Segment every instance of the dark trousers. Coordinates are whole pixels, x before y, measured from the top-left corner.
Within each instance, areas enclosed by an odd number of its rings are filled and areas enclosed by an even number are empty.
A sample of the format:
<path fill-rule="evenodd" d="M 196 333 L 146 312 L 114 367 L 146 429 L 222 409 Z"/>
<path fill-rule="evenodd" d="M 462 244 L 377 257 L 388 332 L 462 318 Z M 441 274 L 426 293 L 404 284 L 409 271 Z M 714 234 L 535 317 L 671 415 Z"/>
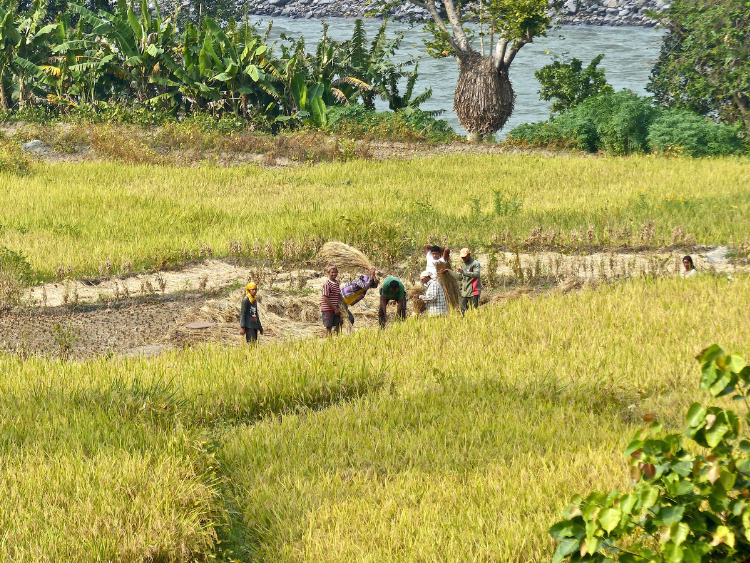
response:
<path fill-rule="evenodd" d="M 461 313 L 465 313 L 468 308 L 478 308 L 479 304 L 479 295 L 475 295 L 470 297 L 461 297 L 460 301 L 460 305 Z"/>
<path fill-rule="evenodd" d="M 246 328 L 245 330 L 246 342 L 250 343 L 251 342 L 257 342 L 258 338 L 258 329 L 250 328 Z"/>

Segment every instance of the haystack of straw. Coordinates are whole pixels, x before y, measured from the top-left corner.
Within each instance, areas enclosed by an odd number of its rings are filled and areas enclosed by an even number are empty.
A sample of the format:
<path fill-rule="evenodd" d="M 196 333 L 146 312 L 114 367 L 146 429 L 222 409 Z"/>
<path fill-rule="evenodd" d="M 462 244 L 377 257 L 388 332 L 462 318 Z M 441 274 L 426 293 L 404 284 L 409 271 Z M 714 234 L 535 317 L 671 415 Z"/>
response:
<path fill-rule="evenodd" d="M 363 270 L 367 271 L 371 270 L 373 266 L 369 259 L 360 251 L 346 244 L 339 242 L 329 242 L 324 244 L 321 250 L 321 254 L 332 264 L 343 270 Z"/>
<path fill-rule="evenodd" d="M 494 66 L 492 57 L 486 57 L 474 52 L 470 55 L 465 53 L 459 60 L 459 75 L 456 86 L 453 107 L 460 123 L 467 131 L 484 135 L 492 135 L 503 127 L 512 113 L 514 107 L 515 95 L 506 70 L 499 70 Z"/>
<path fill-rule="evenodd" d="M 460 306 L 460 292 L 457 279 L 456 279 L 451 271 L 447 269 L 440 271 L 438 271 L 437 280 L 442 286 L 448 305 L 455 310 L 459 310 Z M 439 263 L 435 265 L 439 268 Z"/>

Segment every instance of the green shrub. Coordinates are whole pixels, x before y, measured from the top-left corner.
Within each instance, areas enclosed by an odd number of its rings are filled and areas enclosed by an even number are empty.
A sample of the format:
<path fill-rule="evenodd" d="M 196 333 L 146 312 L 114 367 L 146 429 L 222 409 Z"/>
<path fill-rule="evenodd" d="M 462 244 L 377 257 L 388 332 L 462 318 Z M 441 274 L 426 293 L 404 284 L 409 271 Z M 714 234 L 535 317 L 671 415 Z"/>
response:
<path fill-rule="evenodd" d="M 639 96 L 629 91 L 624 90 L 616 93 L 606 93 L 587 99 L 579 105 L 549 121 L 518 126 L 510 132 L 507 141 L 539 147 L 565 148 L 570 147 L 589 152 L 602 151 L 618 155 L 655 151 L 660 152 L 680 152 L 693 157 L 738 154 L 743 152 L 743 139 L 739 128 L 711 122 L 696 114 L 685 110 L 663 110 L 653 106 L 651 98 Z"/>
<path fill-rule="evenodd" d="M 617 155 L 629 154 L 648 151 L 648 127 L 660 111 L 651 105 L 651 98 L 642 98 L 630 91 L 625 90 L 615 93 L 605 93 L 587 99 L 569 111 L 547 122 L 537 124 L 520 126 L 510 132 L 509 139 L 519 141 L 536 146 L 561 146 L 572 147 L 589 152 L 606 151 Z"/>
<path fill-rule="evenodd" d="M 714 123 L 699 115 L 686 110 L 668 110 L 655 120 L 649 129 L 648 140 L 653 150 L 660 152 L 678 151 L 692 157 L 728 155 L 741 153 L 743 149 L 742 140 L 739 136 L 739 129 L 725 124 Z"/>
<path fill-rule="evenodd" d="M 650 427 L 636 433 L 624 454 L 630 461 L 630 475 L 636 489 L 626 494 L 595 492 L 584 498 L 576 496 L 565 511 L 564 520 L 552 526 L 549 533 L 559 544 L 552 561 L 558 563 L 565 560 L 596 563 L 679 562 L 715 562 L 746 561 L 750 548 L 750 435 L 745 421 L 750 422 L 750 412 L 741 417 L 731 410 L 694 403 L 687 412 L 684 436 L 680 434 L 662 435 L 663 426 L 649 414 L 643 420 L 653 421 Z M 742 401 L 747 410 L 750 394 L 750 368 L 739 355 L 727 355 L 716 344 L 699 355 L 702 366 L 700 388 L 715 398 L 731 396 L 734 401 Z M 693 443 L 685 445 L 685 437 Z"/>
<path fill-rule="evenodd" d="M 29 172 L 31 168 L 31 159 L 20 146 L 18 143 L 7 139 L 0 134 L 0 173 L 25 174 Z"/>
<path fill-rule="evenodd" d="M 20 299 L 24 289 L 29 285 L 32 279 L 32 271 L 31 267 L 23 253 L 19 251 L 13 251 L 3 246 L 0 249 L 0 311 L 3 307 L 16 303 Z"/>
<path fill-rule="evenodd" d="M 361 105 L 353 104 L 345 107 L 334 107 L 328 117 L 328 128 L 331 132 L 352 138 L 373 137 L 379 139 L 395 141 L 424 141 L 440 143 L 453 141 L 458 137 L 446 121 L 437 119 L 429 112 L 410 108 L 397 112 L 379 112 L 367 109 Z"/>

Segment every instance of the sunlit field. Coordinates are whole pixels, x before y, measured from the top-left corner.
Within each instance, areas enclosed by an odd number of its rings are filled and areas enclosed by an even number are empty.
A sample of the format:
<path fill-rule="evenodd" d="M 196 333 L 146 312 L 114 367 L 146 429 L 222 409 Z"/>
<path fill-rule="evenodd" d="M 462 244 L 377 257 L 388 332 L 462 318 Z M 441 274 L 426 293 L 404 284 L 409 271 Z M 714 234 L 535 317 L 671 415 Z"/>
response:
<path fill-rule="evenodd" d="M 166 353 L 154 359 L 101 358 L 80 363 L 0 355 L 0 529 L 0 561 L 191 561 L 206 555 L 226 560 L 290 561 L 540 561 L 551 555 L 552 545 L 545 532 L 574 493 L 628 486 L 628 468 L 621 451 L 645 412 L 657 413 L 671 429 L 680 425 L 687 404 L 701 398 L 696 352 L 715 342 L 746 357 L 750 354 L 750 278 L 702 275 L 692 279 L 635 280 L 562 295 L 553 293 L 489 305 L 463 318 L 411 319 L 382 331 L 366 330 L 333 341 L 289 341 L 255 349 L 208 346 Z M 259 193 L 269 193 L 274 181 L 313 174 L 341 175 L 347 166 L 280 173 L 256 171 Z M 241 202 L 241 189 L 227 181 L 241 171 L 207 170 L 205 176 L 227 180 L 216 202 Z M 608 165 L 624 178 L 626 161 L 584 161 L 585 169 Z M 148 191 L 148 185 L 135 186 L 136 169 L 124 169 L 121 181 L 133 191 Z M 539 199 L 528 198 L 529 210 L 557 199 L 539 186 Z M 163 198 L 166 191 L 142 200 L 144 210 Z M 172 193 L 181 192 L 180 171 L 173 171 Z M 427 162 L 411 164 L 437 176 L 439 171 Z M 731 229 L 705 220 L 704 229 Z M 631 163 L 635 170 L 650 165 L 645 160 Z M 116 224 L 130 228 L 123 211 Z M 81 243 L 91 240 L 83 222 Z M 391 214 L 386 197 L 379 210 Z M 154 230 L 147 240 L 152 246 L 159 236 Z M 82 175 L 102 169 L 85 165 Z M 448 201 L 434 201 L 448 213 Z M 606 201 L 600 193 L 591 208 Z M 266 195 L 269 208 L 279 203 Z"/>
<path fill-rule="evenodd" d="M 355 244 L 383 264 L 401 258 L 431 239 L 453 245 L 583 249 L 599 247 L 642 248 L 684 244 L 742 244 L 750 234 L 750 165 L 746 159 L 689 160 L 648 157 L 621 158 L 461 155 L 406 161 L 362 161 L 273 169 L 250 166 L 178 168 L 94 162 L 71 165 L 38 164 L 28 176 L 0 175 L 0 247 L 23 252 L 39 276 L 48 279 L 65 270 L 74 276 L 96 275 L 108 262 L 111 273 L 179 264 L 208 256 L 241 256 L 274 260 L 312 259 L 324 240 L 341 240 Z"/>

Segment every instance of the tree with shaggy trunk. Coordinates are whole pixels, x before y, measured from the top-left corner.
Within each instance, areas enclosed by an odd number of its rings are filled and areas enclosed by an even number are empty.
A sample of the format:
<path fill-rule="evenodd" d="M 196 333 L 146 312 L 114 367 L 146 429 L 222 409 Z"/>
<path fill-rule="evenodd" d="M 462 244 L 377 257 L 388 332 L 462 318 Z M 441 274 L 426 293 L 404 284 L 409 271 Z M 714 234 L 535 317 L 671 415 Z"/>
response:
<path fill-rule="evenodd" d="M 552 26 L 552 11 L 561 4 L 556 0 L 550 3 L 546 0 L 475 0 L 469 3 L 462 0 L 388 0 L 380 5 L 379 13 L 387 14 L 400 4 L 412 4 L 427 11 L 431 19 L 426 27 L 432 40 L 426 41 L 429 55 L 438 58 L 453 56 L 459 65 L 459 73 L 454 98 L 453 108 L 461 125 L 469 134 L 469 140 L 477 140 L 501 130 L 513 112 L 515 97 L 509 75 L 509 68 L 521 48 L 547 32 Z M 467 26 L 470 21 L 476 23 L 471 27 Z"/>

